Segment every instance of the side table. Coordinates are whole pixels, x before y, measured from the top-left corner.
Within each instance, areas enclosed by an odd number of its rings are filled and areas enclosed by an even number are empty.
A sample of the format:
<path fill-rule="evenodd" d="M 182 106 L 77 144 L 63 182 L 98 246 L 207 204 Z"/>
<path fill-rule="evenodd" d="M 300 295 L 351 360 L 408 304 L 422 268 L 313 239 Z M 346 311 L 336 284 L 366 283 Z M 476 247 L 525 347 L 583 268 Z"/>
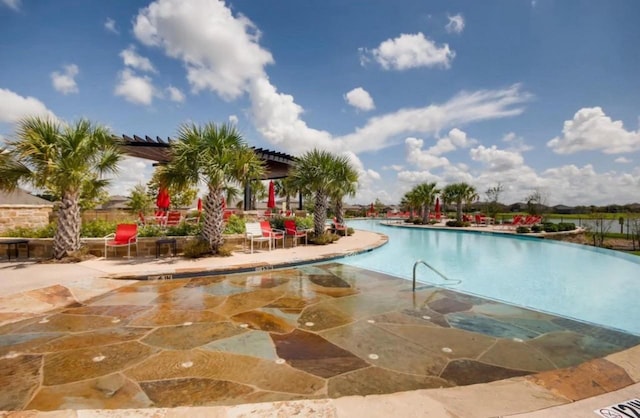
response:
<path fill-rule="evenodd" d="M 167 244 L 172 251 L 173 256 L 175 257 L 177 253 L 176 246 L 177 248 L 176 239 L 174 238 L 162 238 L 164 239 L 160 239 L 156 240 L 156 258 L 159 258 L 161 246 Z"/>

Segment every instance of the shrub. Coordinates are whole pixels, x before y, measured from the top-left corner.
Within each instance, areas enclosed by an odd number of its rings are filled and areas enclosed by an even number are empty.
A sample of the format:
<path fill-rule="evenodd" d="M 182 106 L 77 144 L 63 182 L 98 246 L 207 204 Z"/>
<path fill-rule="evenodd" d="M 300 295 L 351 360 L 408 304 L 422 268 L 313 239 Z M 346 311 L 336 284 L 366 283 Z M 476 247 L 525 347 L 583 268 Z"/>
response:
<path fill-rule="evenodd" d="M 165 235 L 170 236 L 194 236 L 199 235 L 202 229 L 202 224 L 195 224 L 191 223 L 181 222 L 180 224 L 166 228 Z"/>
<path fill-rule="evenodd" d="M 51 238 L 55 235 L 56 223 L 49 223 L 48 225 L 38 228 L 33 228 L 19 227 L 10 229 L 3 232 L 1 236 L 7 237 L 30 238 Z"/>
<path fill-rule="evenodd" d="M 81 230 L 81 236 L 87 238 L 101 238 L 111 233 L 115 232 L 117 223 L 112 221 L 100 220 L 91 220 L 82 223 Z"/>
<path fill-rule="evenodd" d="M 413 218 L 408 218 L 403 221 L 406 223 L 413 223 Z"/>
<path fill-rule="evenodd" d="M 539 225 L 534 225 L 531 227 L 531 231 L 535 233 L 538 233 L 544 230 L 543 226 Z"/>
<path fill-rule="evenodd" d="M 222 232 L 225 234 L 243 234 L 245 231 L 245 219 L 241 218 L 234 214 L 233 214 L 228 218 L 225 230 Z"/>
<path fill-rule="evenodd" d="M 529 233 L 530 231 L 531 230 L 527 227 L 524 226 L 520 226 L 516 228 L 516 233 L 520 234 Z"/>
<path fill-rule="evenodd" d="M 205 255 L 210 254 L 210 247 L 208 242 L 198 237 L 192 240 L 188 240 L 185 244 L 184 249 L 184 258 L 199 258 Z"/>
<path fill-rule="evenodd" d="M 544 223 L 542 226 L 545 232 L 556 232 L 559 230 L 558 225 L 557 225 L 553 223 Z"/>
<path fill-rule="evenodd" d="M 226 243 L 222 245 L 222 246 L 218 248 L 218 251 L 216 255 L 222 257 L 227 257 L 231 256 L 235 247 L 231 244 Z"/>
<path fill-rule="evenodd" d="M 575 223 L 563 223 L 565 222 L 557 224 L 557 226 L 559 231 L 571 231 L 576 229 Z"/>
<path fill-rule="evenodd" d="M 163 234 L 163 230 L 161 226 L 157 225 L 144 225 L 138 227 L 138 236 L 141 237 L 155 237 L 162 236 Z"/>
<path fill-rule="evenodd" d="M 423 220 L 419 218 L 415 218 L 414 220 L 413 218 L 413 224 L 416 225 L 421 225 L 423 224 Z"/>
<path fill-rule="evenodd" d="M 459 221 L 455 220 L 451 220 L 446 222 L 446 226 L 451 227 L 465 227 L 470 225 L 469 222 Z"/>
<path fill-rule="evenodd" d="M 339 239 L 339 236 L 331 233 L 325 233 L 325 234 L 311 238 L 311 242 L 317 245 L 326 245 L 334 242 Z"/>
<path fill-rule="evenodd" d="M 350 236 L 354 234 L 354 229 L 350 227 L 348 227 L 347 230 L 347 235 Z"/>

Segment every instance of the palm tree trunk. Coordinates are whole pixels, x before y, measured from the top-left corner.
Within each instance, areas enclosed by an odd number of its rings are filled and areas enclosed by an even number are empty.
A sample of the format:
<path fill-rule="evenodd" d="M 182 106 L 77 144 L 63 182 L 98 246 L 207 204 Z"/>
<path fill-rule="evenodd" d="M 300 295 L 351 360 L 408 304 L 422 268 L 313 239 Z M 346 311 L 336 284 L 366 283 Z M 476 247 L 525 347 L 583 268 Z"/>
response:
<path fill-rule="evenodd" d="M 286 195 L 286 210 L 291 210 L 291 196 L 288 192 Z"/>
<path fill-rule="evenodd" d="M 224 241 L 223 236 L 223 190 L 216 188 L 209 188 L 209 193 L 205 196 L 204 205 L 204 211 L 205 213 L 202 234 L 203 238 L 208 242 L 213 253 L 217 253 L 219 248 L 223 245 Z"/>
<path fill-rule="evenodd" d="M 422 218 L 423 224 L 429 224 L 429 205 L 427 204 L 426 203 L 423 207 L 423 213 L 422 211 L 423 216 L 423 220 Z"/>
<path fill-rule="evenodd" d="M 62 201 L 58 211 L 58 222 L 53 242 L 53 257 L 57 259 L 61 259 L 71 251 L 77 251 L 80 247 L 80 227 L 81 223 L 80 214 L 80 209 L 78 203 L 78 197 L 77 193 L 65 193 L 62 198 Z"/>
<path fill-rule="evenodd" d="M 314 232 L 316 237 L 322 236 L 325 231 L 326 216 L 328 203 L 326 194 L 318 190 L 315 197 L 314 216 Z"/>
<path fill-rule="evenodd" d="M 462 202 L 461 200 L 456 202 L 456 216 L 458 222 L 462 221 Z"/>
<path fill-rule="evenodd" d="M 343 203 L 342 199 L 337 199 L 335 203 L 335 210 L 336 220 L 338 224 L 343 224 L 344 222 L 343 207 Z"/>

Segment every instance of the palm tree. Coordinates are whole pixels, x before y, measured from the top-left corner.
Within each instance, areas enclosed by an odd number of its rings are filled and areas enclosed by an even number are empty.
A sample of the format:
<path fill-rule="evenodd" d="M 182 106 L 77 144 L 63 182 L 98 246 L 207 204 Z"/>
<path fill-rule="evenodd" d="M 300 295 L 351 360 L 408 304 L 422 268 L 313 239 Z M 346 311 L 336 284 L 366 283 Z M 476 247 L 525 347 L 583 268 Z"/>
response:
<path fill-rule="evenodd" d="M 274 186 L 275 192 L 278 197 L 285 197 L 285 202 L 286 210 L 291 210 L 291 196 L 296 192 L 290 181 L 288 177 L 285 178 L 279 179 L 274 181 Z"/>
<path fill-rule="evenodd" d="M 415 193 L 415 189 L 413 189 L 408 192 L 406 192 L 402 198 L 401 203 L 403 210 L 408 210 L 410 213 L 410 219 L 413 219 L 415 212 L 415 210 L 421 207 L 421 203 L 420 203 L 418 198 L 419 196 Z"/>
<path fill-rule="evenodd" d="M 422 214 L 422 220 L 424 224 L 428 224 L 429 220 L 430 208 L 435 202 L 436 195 L 441 191 L 436 188 L 436 183 L 434 182 L 432 183 L 423 183 L 416 186 L 413 190 L 415 194 L 414 198 L 420 203 Z"/>
<path fill-rule="evenodd" d="M 71 125 L 48 119 L 32 117 L 21 120 L 18 124 L 16 140 L 8 142 L 6 150 L 0 156 L 0 189 L 13 190 L 21 183 L 26 183 L 45 191 L 61 201 L 58 210 L 58 220 L 53 242 L 53 258 L 60 259 L 81 247 L 80 230 L 81 226 L 80 205 L 83 198 L 96 198 L 110 182 L 104 175 L 116 172 L 118 164 L 122 157 L 116 141 L 107 128 L 83 119 Z"/>
<path fill-rule="evenodd" d="M 195 185 L 200 181 L 204 182 L 208 190 L 203 203 L 204 217 L 202 232 L 203 239 L 208 242 L 211 249 L 215 254 L 223 243 L 223 211 L 222 206 L 225 193 L 232 183 L 246 184 L 252 179 L 263 177 L 265 164 L 245 142 L 241 135 L 233 125 L 208 123 L 201 127 L 194 124 L 184 124 L 179 128 L 177 140 L 171 143 L 172 161 L 161 169 L 160 178 L 165 184 L 186 187 Z"/>
<path fill-rule="evenodd" d="M 348 192 L 345 182 L 352 182 L 351 170 L 355 171 L 346 156 L 337 156 L 325 151 L 315 149 L 302 155 L 296 162 L 289 174 L 293 187 L 299 190 L 305 195 L 314 195 L 314 232 L 317 237 L 324 235 L 328 204 L 328 198 L 333 194 L 337 194 L 341 187 Z"/>
<path fill-rule="evenodd" d="M 478 198 L 475 188 L 467 183 L 462 182 L 448 185 L 443 189 L 443 200 L 447 202 L 455 202 L 456 206 L 456 218 L 458 222 L 462 222 L 462 206 L 463 202 L 468 204 Z"/>
<path fill-rule="evenodd" d="M 334 205 L 334 210 L 336 218 L 336 223 L 340 224 L 344 224 L 343 198 L 346 196 L 354 197 L 357 191 L 358 173 L 347 158 L 341 158 L 335 160 L 333 171 L 336 176 L 336 180 L 329 193 Z"/>

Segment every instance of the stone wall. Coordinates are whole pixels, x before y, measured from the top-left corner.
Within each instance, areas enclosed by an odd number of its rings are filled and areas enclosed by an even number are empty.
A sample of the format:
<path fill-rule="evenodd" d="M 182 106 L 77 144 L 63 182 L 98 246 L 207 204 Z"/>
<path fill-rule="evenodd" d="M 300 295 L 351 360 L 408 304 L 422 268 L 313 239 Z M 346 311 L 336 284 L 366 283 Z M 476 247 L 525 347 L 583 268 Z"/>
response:
<path fill-rule="evenodd" d="M 52 258 L 53 239 L 48 238 L 38 239 L 29 238 L 29 250 L 31 259 L 36 259 L 40 260 Z M 138 238 L 137 248 L 137 257 L 155 257 L 156 253 L 156 241 L 162 238 L 152 237 L 146 237 L 144 238 Z M 105 247 L 103 238 L 83 238 L 82 243 L 87 247 L 90 254 L 103 258 Z M 127 246 L 122 247 L 112 247 L 108 248 L 108 258 L 122 258 L 127 256 Z M 244 239 L 244 235 L 239 234 L 235 235 L 224 235 L 225 244 L 230 244 L 238 246 L 243 245 Z M 171 238 L 176 238 L 176 248 L 178 256 L 182 253 L 186 242 L 195 237 L 168 237 Z M 19 245 L 19 259 L 26 259 L 26 249 L 24 245 Z M 160 248 L 160 256 L 166 256 L 169 252 L 169 245 L 164 244 Z M 0 247 L 0 259 L 6 259 L 9 255 L 5 252 L 6 244 Z M 136 245 L 131 245 L 131 256 L 136 258 Z M 14 256 L 12 253 L 12 260 Z"/>
<path fill-rule="evenodd" d="M 37 228 L 46 226 L 49 222 L 50 216 L 53 206 L 51 205 L 0 205 L 0 233 L 18 227 Z"/>

